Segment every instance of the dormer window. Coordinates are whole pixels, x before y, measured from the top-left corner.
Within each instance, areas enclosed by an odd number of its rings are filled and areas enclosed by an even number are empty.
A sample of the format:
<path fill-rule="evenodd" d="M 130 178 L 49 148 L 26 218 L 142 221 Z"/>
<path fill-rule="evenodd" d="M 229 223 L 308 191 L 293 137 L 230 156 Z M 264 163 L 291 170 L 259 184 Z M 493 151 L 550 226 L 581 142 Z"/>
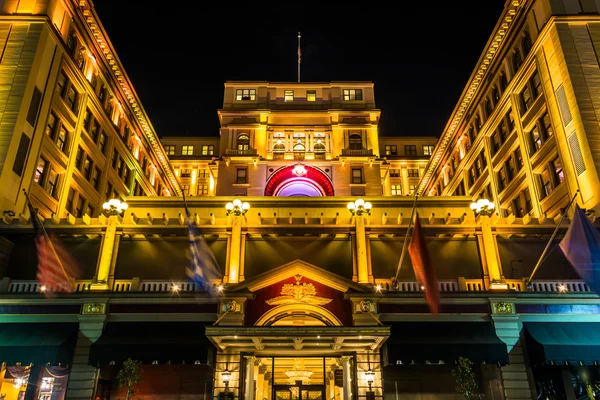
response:
<path fill-rule="evenodd" d="M 362 89 L 343 89 L 343 97 L 344 101 L 348 101 L 361 100 L 363 99 L 362 94 Z"/>
<path fill-rule="evenodd" d="M 254 89 L 237 89 L 236 92 L 236 100 L 239 101 L 255 101 L 256 99 L 256 90 Z"/>
<path fill-rule="evenodd" d="M 250 139 L 248 135 L 246 134 L 240 134 L 237 138 L 237 149 L 240 150 L 249 150 L 249 145 Z"/>

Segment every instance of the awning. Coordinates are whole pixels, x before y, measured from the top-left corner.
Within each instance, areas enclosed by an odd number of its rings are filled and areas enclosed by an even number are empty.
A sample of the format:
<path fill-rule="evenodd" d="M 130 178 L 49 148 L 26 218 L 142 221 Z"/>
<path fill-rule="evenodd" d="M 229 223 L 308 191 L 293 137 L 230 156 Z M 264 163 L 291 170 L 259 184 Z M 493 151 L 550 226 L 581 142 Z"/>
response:
<path fill-rule="evenodd" d="M 591 365 L 600 361 L 600 323 L 586 323 L 582 322 L 572 323 L 550 322 L 526 322 L 524 325 L 529 353 L 535 364 L 582 364 Z"/>
<path fill-rule="evenodd" d="M 455 362 L 460 357 L 464 357 L 476 362 L 508 364 L 508 356 L 506 344 L 499 339 L 491 322 L 402 322 L 392 324 L 390 337 L 386 343 L 387 350 L 388 364 L 393 365 L 417 363 L 418 364 L 443 362 L 447 364 Z"/>
<path fill-rule="evenodd" d="M 95 366 L 108 364 L 112 362 L 121 363 L 129 358 L 143 363 L 150 364 L 154 362 L 163 363 L 193 363 L 208 364 L 208 356 L 212 354 L 213 346 L 205 336 L 205 329 L 203 323 L 190 322 L 111 322 L 106 324 L 101 336 L 91 347 L 89 360 L 89 364 Z"/>
<path fill-rule="evenodd" d="M 0 364 L 5 361 L 8 366 L 20 363 L 24 366 L 32 363 L 36 365 L 55 364 L 68 365 L 72 364 L 73 357 L 78 331 L 78 323 L 1 323 L 0 328 Z"/>

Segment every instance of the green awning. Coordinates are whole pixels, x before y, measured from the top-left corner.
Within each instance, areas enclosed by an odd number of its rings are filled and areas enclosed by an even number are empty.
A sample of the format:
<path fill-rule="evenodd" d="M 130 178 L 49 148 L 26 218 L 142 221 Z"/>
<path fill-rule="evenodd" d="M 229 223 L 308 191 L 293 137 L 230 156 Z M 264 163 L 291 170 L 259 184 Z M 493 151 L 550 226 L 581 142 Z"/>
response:
<path fill-rule="evenodd" d="M 105 327 L 100 337 L 91 347 L 89 359 L 89 364 L 95 366 L 107 365 L 113 362 L 119 364 L 129 358 L 147 364 L 155 362 L 162 364 L 170 362 L 174 364 L 185 363 L 192 364 L 196 363 L 207 364 L 212 352 L 213 346 L 205 335 L 204 324 L 196 322 L 108 322 Z"/>
<path fill-rule="evenodd" d="M 455 362 L 460 357 L 464 357 L 476 362 L 508 364 L 508 354 L 506 344 L 499 339 L 491 322 L 400 322 L 391 324 L 391 336 L 386 342 L 388 365 L 438 363 L 442 361 L 447 364 Z"/>
<path fill-rule="evenodd" d="M 554 322 L 526 322 L 524 324 L 529 352 L 535 364 L 582 364 L 591 365 L 600 361 L 600 323 L 592 323 L 578 322 L 574 323 Z"/>
<path fill-rule="evenodd" d="M 13 365 L 20 363 L 25 366 L 32 363 L 38 365 L 52 364 L 71 365 L 78 333 L 78 323 L 1 323 L 0 328 L 0 363 L 4 362 L 8 365 Z"/>

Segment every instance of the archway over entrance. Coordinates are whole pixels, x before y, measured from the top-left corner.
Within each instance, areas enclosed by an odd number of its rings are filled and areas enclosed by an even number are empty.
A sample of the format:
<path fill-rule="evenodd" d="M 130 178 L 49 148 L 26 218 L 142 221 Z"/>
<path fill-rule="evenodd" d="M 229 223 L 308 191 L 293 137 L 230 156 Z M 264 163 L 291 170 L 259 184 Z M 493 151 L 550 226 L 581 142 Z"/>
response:
<path fill-rule="evenodd" d="M 330 196 L 334 196 L 334 190 L 331 181 L 327 175 L 319 169 L 311 166 L 300 164 L 290 166 L 282 167 L 273 174 L 268 181 L 265 190 L 265 196 L 305 196 L 309 197 Z"/>
<path fill-rule="evenodd" d="M 330 311 L 323 307 L 302 303 L 282 305 L 271 309 L 261 316 L 255 324 L 257 326 L 343 326 L 342 322 Z"/>

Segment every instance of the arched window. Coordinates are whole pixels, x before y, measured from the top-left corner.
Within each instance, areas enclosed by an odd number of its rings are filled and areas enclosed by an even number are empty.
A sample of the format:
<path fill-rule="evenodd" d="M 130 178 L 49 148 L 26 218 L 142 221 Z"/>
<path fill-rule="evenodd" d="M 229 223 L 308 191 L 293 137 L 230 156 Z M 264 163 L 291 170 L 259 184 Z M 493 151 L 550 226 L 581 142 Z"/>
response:
<path fill-rule="evenodd" d="M 492 104 L 492 103 L 489 97 L 487 97 L 484 102 L 484 108 L 486 117 L 489 117 L 491 114 L 493 109 Z"/>
<path fill-rule="evenodd" d="M 503 71 L 502 73 L 501 71 L 499 81 L 500 89 L 503 93 L 506 90 L 508 83 L 506 75 Z"/>
<path fill-rule="evenodd" d="M 305 152 L 305 148 L 304 144 L 300 143 L 298 143 L 294 145 L 293 150 L 295 152 Z"/>
<path fill-rule="evenodd" d="M 497 104 L 500 98 L 500 93 L 497 86 L 494 85 L 492 88 L 492 97 L 494 104 Z"/>
<path fill-rule="evenodd" d="M 517 48 L 515 49 L 514 50 L 514 54 L 512 60 L 513 68 L 513 72 L 516 73 L 522 64 L 523 61 L 521 53 L 519 49 Z"/>
<path fill-rule="evenodd" d="M 526 57 L 530 51 L 532 47 L 532 44 L 531 37 L 528 31 L 524 31 L 523 33 L 522 44 L 523 53 Z"/>
<path fill-rule="evenodd" d="M 237 138 L 237 149 L 240 150 L 248 150 L 249 148 L 249 143 L 250 139 L 248 135 L 246 134 L 240 134 Z"/>
<path fill-rule="evenodd" d="M 351 134 L 349 137 L 349 149 L 352 150 L 361 150 L 363 149 L 362 140 L 361 136 L 358 134 Z"/>
<path fill-rule="evenodd" d="M 273 150 L 274 153 L 281 153 L 285 152 L 285 145 L 282 143 L 278 143 L 274 145 Z"/>
<path fill-rule="evenodd" d="M 322 143 L 316 143 L 313 148 L 315 153 L 325 153 L 326 149 L 324 144 Z"/>

